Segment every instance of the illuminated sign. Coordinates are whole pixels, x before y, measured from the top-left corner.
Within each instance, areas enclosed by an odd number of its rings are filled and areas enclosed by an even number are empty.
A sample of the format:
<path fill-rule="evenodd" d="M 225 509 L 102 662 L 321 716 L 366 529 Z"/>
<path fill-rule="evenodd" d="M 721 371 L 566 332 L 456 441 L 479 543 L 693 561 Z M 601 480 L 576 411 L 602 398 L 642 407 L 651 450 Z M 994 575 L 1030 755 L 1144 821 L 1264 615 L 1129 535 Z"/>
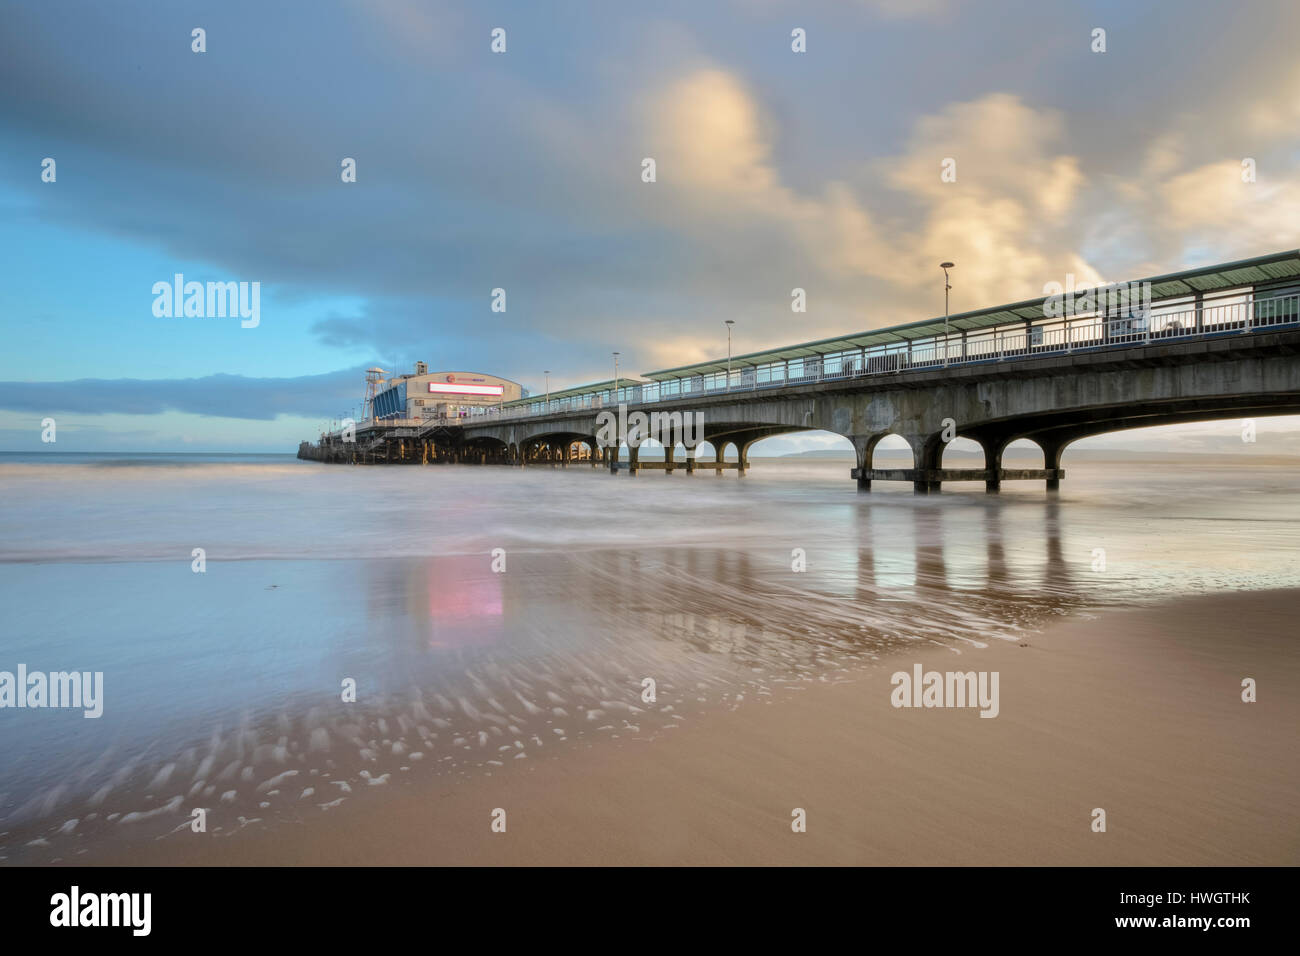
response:
<path fill-rule="evenodd" d="M 460 395 L 499 396 L 504 395 L 504 387 L 499 385 L 483 385 L 428 382 L 428 392 L 437 394 Z"/>

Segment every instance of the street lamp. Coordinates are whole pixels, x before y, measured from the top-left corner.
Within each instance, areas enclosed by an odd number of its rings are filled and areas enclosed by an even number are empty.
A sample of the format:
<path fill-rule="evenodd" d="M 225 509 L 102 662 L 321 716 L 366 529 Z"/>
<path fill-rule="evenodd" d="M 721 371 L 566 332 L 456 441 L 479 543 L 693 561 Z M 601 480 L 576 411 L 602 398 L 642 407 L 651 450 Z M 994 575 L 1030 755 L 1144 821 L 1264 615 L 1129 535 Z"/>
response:
<path fill-rule="evenodd" d="M 546 403 L 545 407 L 549 413 L 549 377 L 550 371 L 548 370 L 544 370 L 545 380 Z"/>
<path fill-rule="evenodd" d="M 614 385 L 614 389 L 613 398 L 616 403 L 618 399 L 619 377 L 619 351 L 613 352 L 615 370 Z"/>
<path fill-rule="evenodd" d="M 944 270 L 945 282 L 945 326 L 944 349 L 944 366 L 948 366 L 949 342 L 948 338 L 949 332 L 949 292 L 952 287 L 949 283 L 948 269 L 954 268 L 954 262 L 947 261 L 940 264 L 940 267 Z"/>
<path fill-rule="evenodd" d="M 726 391 L 730 391 L 731 369 L 732 337 L 732 326 L 735 320 L 723 320 L 727 328 L 728 342 L 728 355 L 727 366 Z"/>

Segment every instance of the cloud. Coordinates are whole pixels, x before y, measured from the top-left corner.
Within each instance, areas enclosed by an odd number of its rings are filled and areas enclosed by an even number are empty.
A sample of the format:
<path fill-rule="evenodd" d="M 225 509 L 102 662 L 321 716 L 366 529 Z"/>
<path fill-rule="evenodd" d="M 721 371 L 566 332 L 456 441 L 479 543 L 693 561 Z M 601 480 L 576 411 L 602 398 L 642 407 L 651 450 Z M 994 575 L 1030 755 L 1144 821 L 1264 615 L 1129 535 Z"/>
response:
<path fill-rule="evenodd" d="M 436 0 L 344 0 L 343 5 L 353 16 L 359 29 L 374 36 L 380 44 L 376 49 L 384 54 L 395 50 L 417 62 L 427 62 L 429 57 L 452 58 L 459 48 L 459 37 L 466 27 L 466 18 L 454 5 Z"/>
<path fill-rule="evenodd" d="M 362 391 L 363 370 L 359 368 L 294 378 L 256 378 L 219 374 L 199 378 L 170 380 L 88 379 L 60 382 L 0 382 L 0 409 L 43 415 L 60 413 L 152 415 L 180 412 L 216 417 L 270 421 L 282 415 L 298 415 L 315 419 L 355 405 Z"/>
<path fill-rule="evenodd" d="M 718 68 L 703 68 L 683 77 L 658 96 L 651 116 L 651 133 L 657 149 L 664 157 L 664 180 L 692 191 L 693 202 L 748 205 L 790 201 L 789 193 L 778 188 L 777 174 L 769 164 L 770 146 L 762 129 L 759 106 L 736 77 Z"/>
<path fill-rule="evenodd" d="M 919 309 L 918 291 L 935 286 L 939 259 L 958 260 L 963 302 L 995 305 L 1011 294 L 1032 296 L 1061 272 L 1061 263 L 1090 280 L 1096 272 L 1072 250 L 1077 237 L 1071 216 L 1085 181 L 1077 157 L 1061 150 L 1065 123 L 1057 111 L 1033 109 L 1017 97 L 1002 93 L 950 105 L 938 114 L 919 118 L 904 152 L 867 165 L 858 185 L 843 181 L 827 181 L 818 193 L 801 194 L 784 182 L 772 159 L 777 131 L 741 78 L 715 67 L 697 69 L 661 91 L 648 115 L 658 152 L 659 195 L 652 214 L 661 222 L 675 224 L 678 238 L 715 262 L 728 248 L 769 252 L 765 261 L 748 260 L 752 275 L 779 269 L 777 250 L 789 273 L 799 274 L 828 319 L 838 323 L 865 298 L 885 307 L 882 313 L 917 318 L 933 313 L 933 306 Z M 957 181 L 945 182 L 939 174 L 945 159 L 956 160 Z M 781 314 L 776 295 L 770 293 L 768 317 L 774 326 Z"/>
<path fill-rule="evenodd" d="M 950 12 L 955 5 L 955 0 L 856 0 L 860 5 L 874 11 L 885 18 L 931 18 Z"/>
<path fill-rule="evenodd" d="M 811 14 L 814 10 L 822 12 L 828 9 L 837 13 L 849 13 L 859 10 L 887 20 L 931 19 L 950 14 L 958 7 L 957 0 L 852 0 L 848 4 L 842 0 L 806 0 L 799 8 Z M 785 11 L 789 5 L 781 0 L 733 0 L 738 5 L 758 12 Z"/>
<path fill-rule="evenodd" d="M 286 301 L 339 297 L 361 306 L 323 314 L 303 333 L 332 347 L 448 366 L 474 366 L 536 384 L 541 366 L 553 368 L 553 385 L 606 376 L 610 350 L 621 350 L 626 370 L 641 371 L 725 354 L 721 318 L 736 318 L 736 352 L 937 315 L 944 304 L 938 261 L 954 259 L 954 311 L 1040 294 L 1046 281 L 1120 279 L 1300 244 L 1294 170 L 1300 73 L 1284 55 L 1291 8 L 1272 10 L 1268 32 L 1245 10 L 1214 35 L 1215 71 L 1185 51 L 1190 17 L 1172 18 L 1133 75 L 1117 52 L 1079 62 L 1040 35 L 1065 15 L 1044 8 L 1017 18 L 992 18 L 965 4 L 876 0 L 808 7 L 812 53 L 789 54 L 784 8 L 759 2 L 728 5 L 723 13 L 671 1 L 647 10 L 606 5 L 566 23 L 526 4 L 509 15 L 510 53 L 488 53 L 488 21 L 442 1 L 321 2 L 309 20 L 274 7 L 234 1 L 211 11 L 208 55 L 189 54 L 187 21 L 159 12 L 128 21 L 89 7 L 77 32 L 40 7 L 21 10 L 0 40 L 0 99 L 7 145 L 0 168 L 35 223 L 97 232 L 226 274 L 256 279 Z M 32 162 L 52 150 L 61 157 L 58 188 L 40 185 Z M 1240 185 L 1240 157 L 1258 158 L 1259 183 Z M 338 160 L 358 158 L 358 183 L 339 184 Z M 508 289 L 509 312 L 488 311 L 491 288 Z M 658 183 L 640 182 L 640 160 L 657 158 Z M 809 312 L 790 312 L 791 288 L 807 290 Z M 957 182 L 941 182 L 940 162 L 956 159 Z M 293 59 L 283 59 L 285 37 L 297 38 Z"/>
<path fill-rule="evenodd" d="M 1243 182 L 1243 166 L 1240 161 L 1224 160 L 1181 172 L 1159 182 L 1156 195 L 1162 220 L 1168 228 L 1176 230 L 1188 241 L 1226 241 L 1238 247 L 1263 241 L 1278 249 L 1297 245 L 1300 238 L 1300 183 L 1292 178 L 1279 177 L 1267 168 L 1252 182 Z"/>

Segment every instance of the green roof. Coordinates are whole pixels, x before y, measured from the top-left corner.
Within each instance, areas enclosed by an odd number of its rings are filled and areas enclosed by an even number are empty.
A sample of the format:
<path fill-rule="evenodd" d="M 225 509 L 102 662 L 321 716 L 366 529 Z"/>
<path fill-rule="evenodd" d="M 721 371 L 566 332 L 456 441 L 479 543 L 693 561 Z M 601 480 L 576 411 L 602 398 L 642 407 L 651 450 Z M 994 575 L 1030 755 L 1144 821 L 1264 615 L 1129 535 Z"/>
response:
<path fill-rule="evenodd" d="M 1300 249 L 1189 270 L 1137 281 L 1150 284 L 1152 301 L 1203 292 L 1209 292 L 1300 276 Z M 943 333 L 946 320 L 942 317 L 735 356 L 729 361 L 732 369 L 883 345 L 898 344 Z M 1043 308 L 1049 297 L 1045 296 L 1012 304 L 951 315 L 946 321 L 952 331 L 971 331 L 1018 321 L 1046 319 Z M 646 379 L 657 381 L 727 371 L 727 359 L 720 359 L 643 374 Z M 598 385 L 568 390 L 565 394 L 596 390 Z"/>
<path fill-rule="evenodd" d="M 592 383 L 549 392 L 549 400 L 563 399 L 574 396 L 613 389 L 615 382 L 614 378 L 602 382 Z M 503 403 L 500 407 L 513 407 L 534 404 L 547 401 L 547 393 L 541 393 Z M 618 383 L 620 387 L 631 386 L 645 384 L 643 380 L 635 376 L 619 376 Z"/>

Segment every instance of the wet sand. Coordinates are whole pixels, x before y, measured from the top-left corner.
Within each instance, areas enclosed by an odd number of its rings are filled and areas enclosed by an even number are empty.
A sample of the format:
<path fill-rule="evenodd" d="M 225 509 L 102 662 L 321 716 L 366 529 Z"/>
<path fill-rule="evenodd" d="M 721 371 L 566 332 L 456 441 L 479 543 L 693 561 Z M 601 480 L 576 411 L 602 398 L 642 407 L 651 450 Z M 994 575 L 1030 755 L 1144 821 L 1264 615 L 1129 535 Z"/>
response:
<path fill-rule="evenodd" d="M 1300 767 L 1295 738 L 1300 722 L 1300 665 L 1295 626 L 1300 591 L 1280 590 L 1181 599 L 1162 606 L 1070 618 L 1020 644 L 997 641 L 986 649 L 919 648 L 845 682 L 803 684 L 766 703 L 752 697 L 733 710 L 698 716 L 654 740 L 602 740 L 550 759 L 515 760 L 490 777 L 379 786 L 318 817 L 263 832 L 254 826 L 229 836 L 183 832 L 143 847 L 101 848 L 75 862 L 135 865 L 720 864 L 1010 865 L 1027 864 L 1209 865 L 1300 863 Z M 937 670 L 997 670 L 1000 675 L 1000 716 L 982 720 L 975 709 L 894 709 L 889 676 L 918 662 Z M 1258 681 L 1258 703 L 1241 702 L 1242 677 Z M 792 809 L 807 810 L 807 833 L 791 832 Z M 1107 812 L 1107 833 L 1091 832 L 1092 810 Z M 506 833 L 490 830 L 495 808 L 506 810 Z"/>

